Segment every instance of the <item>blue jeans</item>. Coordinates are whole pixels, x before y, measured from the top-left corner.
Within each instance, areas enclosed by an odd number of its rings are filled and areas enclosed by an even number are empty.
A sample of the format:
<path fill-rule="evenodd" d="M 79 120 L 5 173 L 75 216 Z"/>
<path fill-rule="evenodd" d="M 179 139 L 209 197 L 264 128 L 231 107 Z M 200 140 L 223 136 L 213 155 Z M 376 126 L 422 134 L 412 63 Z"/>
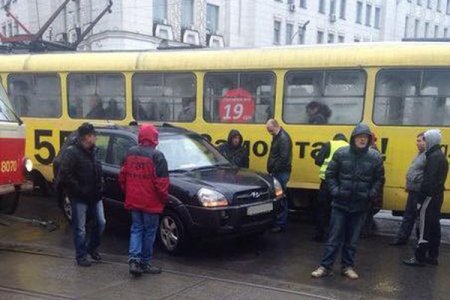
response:
<path fill-rule="evenodd" d="M 104 213 L 103 200 L 93 203 L 85 203 L 76 199 L 71 199 L 72 215 L 72 228 L 77 261 L 85 259 L 88 253 L 96 250 L 100 244 L 100 239 L 105 228 L 106 222 Z M 92 227 L 89 235 L 87 235 L 86 226 L 86 222 L 87 218 L 91 221 Z"/>
<path fill-rule="evenodd" d="M 153 247 L 159 222 L 159 215 L 155 214 L 146 213 L 141 211 L 135 210 L 131 210 L 132 223 L 130 233 L 129 258 L 129 262 L 130 261 L 134 260 L 143 264 L 147 264 L 151 261 L 153 253 Z"/>
<path fill-rule="evenodd" d="M 281 173 L 274 173 L 273 175 L 280 183 L 285 193 L 285 197 L 281 200 L 281 203 L 282 211 L 275 223 L 276 225 L 285 230 L 287 226 L 288 220 L 288 201 L 286 193 L 287 189 L 287 184 L 290 178 L 290 173 L 288 172 L 283 172 Z"/>
<path fill-rule="evenodd" d="M 349 267 L 353 267 L 356 253 L 356 248 L 362 227 L 365 221 L 366 212 L 355 212 L 351 213 L 334 207 L 332 209 L 329 231 L 329 235 L 322 260 L 320 265 L 328 269 L 331 269 L 334 263 L 339 250 L 342 248 L 341 259 L 342 268 Z"/>

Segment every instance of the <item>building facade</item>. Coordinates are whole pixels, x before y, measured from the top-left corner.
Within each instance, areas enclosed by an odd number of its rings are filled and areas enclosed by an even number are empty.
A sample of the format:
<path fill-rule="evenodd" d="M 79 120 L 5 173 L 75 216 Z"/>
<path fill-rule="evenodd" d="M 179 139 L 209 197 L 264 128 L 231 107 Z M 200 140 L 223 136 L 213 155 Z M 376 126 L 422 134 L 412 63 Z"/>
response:
<path fill-rule="evenodd" d="M 274 45 L 340 43 L 383 41 L 394 41 L 406 38 L 448 38 L 450 23 L 450 0 L 113 0 L 112 13 L 106 14 L 79 45 L 79 50 L 120 50 L 151 49 L 170 46 L 179 47 L 257 47 Z M 48 41 L 73 43 L 107 5 L 110 0 L 76 0 L 69 2 L 44 34 L 43 38 Z M 64 0 L 0 0 L 1 5 L 9 4 L 9 11 L 31 32 L 37 32 Z M 7 16 L 5 12 L 0 12 L 1 34 L 7 37 L 25 33 L 15 20 Z"/>

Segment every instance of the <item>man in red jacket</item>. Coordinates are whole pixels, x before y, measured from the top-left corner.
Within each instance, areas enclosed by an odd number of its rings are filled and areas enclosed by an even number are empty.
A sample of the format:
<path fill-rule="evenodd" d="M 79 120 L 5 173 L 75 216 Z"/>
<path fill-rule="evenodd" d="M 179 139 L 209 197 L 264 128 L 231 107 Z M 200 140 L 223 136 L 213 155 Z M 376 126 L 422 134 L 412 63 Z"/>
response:
<path fill-rule="evenodd" d="M 138 139 L 140 145 L 130 148 L 124 160 L 119 177 L 120 184 L 125 196 L 125 208 L 131 211 L 132 220 L 129 251 L 129 259 L 130 273 L 134 275 L 145 273 L 160 274 L 162 269 L 151 264 L 151 260 L 153 251 L 153 246 L 159 221 L 159 214 L 161 214 L 168 199 L 169 179 L 167 162 L 163 154 L 155 149 L 158 143 L 158 131 L 152 124 L 143 124 L 140 128 Z"/>

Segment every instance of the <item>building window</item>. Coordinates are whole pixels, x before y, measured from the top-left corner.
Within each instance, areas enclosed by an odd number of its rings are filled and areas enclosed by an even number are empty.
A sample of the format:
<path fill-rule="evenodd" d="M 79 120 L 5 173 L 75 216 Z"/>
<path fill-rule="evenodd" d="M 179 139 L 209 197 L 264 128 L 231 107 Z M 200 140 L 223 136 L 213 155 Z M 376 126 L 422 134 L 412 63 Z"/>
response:
<path fill-rule="evenodd" d="M 319 30 L 317 33 L 317 44 L 322 44 L 324 41 L 324 32 Z"/>
<path fill-rule="evenodd" d="M 210 4 L 207 4 L 207 30 L 211 33 L 216 33 L 219 29 L 219 6 L 214 5 Z"/>
<path fill-rule="evenodd" d="M 303 8 L 307 8 L 307 0 L 300 0 L 300 7 Z"/>
<path fill-rule="evenodd" d="M 327 43 L 332 44 L 330 43 L 334 43 L 335 35 L 332 33 L 328 33 Z"/>
<path fill-rule="evenodd" d="M 182 25 L 185 26 L 192 25 L 194 22 L 194 0 L 182 0 Z"/>
<path fill-rule="evenodd" d="M 325 14 L 325 0 L 319 0 L 319 13 Z"/>
<path fill-rule="evenodd" d="M 3 36 L 7 36 L 7 29 L 6 24 L 3 24 L 2 27 L 2 32 Z"/>
<path fill-rule="evenodd" d="M 356 38 L 355 36 L 354 41 L 355 43 L 359 43 L 360 42 L 360 38 Z"/>
<path fill-rule="evenodd" d="M 427 38 L 429 34 L 429 23 L 427 22 L 425 23 L 424 32 L 424 37 Z"/>
<path fill-rule="evenodd" d="M 366 6 L 366 21 L 365 25 L 367 26 L 371 26 L 371 21 L 372 9 L 372 5 L 368 4 Z"/>
<path fill-rule="evenodd" d="M 441 0 L 437 0 L 436 8 L 438 12 L 441 12 Z"/>
<path fill-rule="evenodd" d="M 340 5 L 340 17 L 341 19 L 345 19 L 346 17 L 346 0 L 341 0 Z"/>
<path fill-rule="evenodd" d="M 273 38 L 273 42 L 275 45 L 279 45 L 280 43 L 280 38 L 281 22 L 279 21 L 274 21 L 274 27 L 273 32 L 274 36 Z"/>
<path fill-rule="evenodd" d="M 419 29 L 420 23 L 421 22 L 417 19 L 415 20 L 414 29 L 414 38 L 417 38 L 418 36 Z"/>
<path fill-rule="evenodd" d="M 14 22 L 14 35 L 19 35 L 19 27 L 17 22 Z"/>
<path fill-rule="evenodd" d="M 359 1 L 357 3 L 356 19 L 356 23 L 361 24 L 362 24 L 362 19 L 363 3 Z"/>
<path fill-rule="evenodd" d="M 421 0 L 417 0 L 417 5 L 421 6 L 422 5 L 422 1 Z"/>
<path fill-rule="evenodd" d="M 375 9 L 375 20 L 374 27 L 378 29 L 380 28 L 381 20 L 381 8 L 377 7 Z"/>
<path fill-rule="evenodd" d="M 427 0 L 427 8 L 431 9 L 432 7 L 432 1 L 431 0 Z"/>
<path fill-rule="evenodd" d="M 444 33 L 443 34 L 444 38 L 447 38 L 448 36 L 448 28 L 444 28 Z"/>
<path fill-rule="evenodd" d="M 13 30 L 12 23 L 8 23 L 8 35 L 9 37 L 13 36 Z"/>
<path fill-rule="evenodd" d="M 437 25 L 435 25 L 434 32 L 434 38 L 437 38 L 438 36 L 439 30 L 439 26 Z"/>
<path fill-rule="evenodd" d="M 330 0 L 330 15 L 335 15 L 336 13 L 336 0 Z"/>
<path fill-rule="evenodd" d="M 343 35 L 339 35 L 338 38 L 338 42 L 340 43 L 344 43 L 345 41 L 345 36 Z"/>
<path fill-rule="evenodd" d="M 300 26 L 298 29 L 298 44 L 304 44 L 305 42 L 306 28 L 304 26 Z"/>
<path fill-rule="evenodd" d="M 167 0 L 153 0 L 153 20 L 157 22 L 162 22 L 162 21 L 167 19 Z"/>
<path fill-rule="evenodd" d="M 446 14 L 449 14 L 450 16 L 450 0 L 447 0 L 446 9 Z"/>
<path fill-rule="evenodd" d="M 405 38 L 409 37 L 408 36 L 409 19 L 409 16 L 406 16 L 405 19 L 404 35 Z"/>
<path fill-rule="evenodd" d="M 293 24 L 288 24 L 290 23 L 286 24 L 286 39 L 285 44 L 290 45 L 292 44 L 293 28 Z"/>

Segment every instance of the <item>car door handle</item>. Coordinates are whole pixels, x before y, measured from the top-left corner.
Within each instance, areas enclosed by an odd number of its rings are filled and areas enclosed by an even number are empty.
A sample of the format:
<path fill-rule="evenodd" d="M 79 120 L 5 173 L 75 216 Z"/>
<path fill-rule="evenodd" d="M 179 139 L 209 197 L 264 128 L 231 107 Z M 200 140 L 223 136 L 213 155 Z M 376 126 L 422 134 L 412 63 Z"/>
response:
<path fill-rule="evenodd" d="M 115 178 L 111 177 L 106 177 L 105 180 L 107 182 L 114 182 L 117 180 Z"/>

